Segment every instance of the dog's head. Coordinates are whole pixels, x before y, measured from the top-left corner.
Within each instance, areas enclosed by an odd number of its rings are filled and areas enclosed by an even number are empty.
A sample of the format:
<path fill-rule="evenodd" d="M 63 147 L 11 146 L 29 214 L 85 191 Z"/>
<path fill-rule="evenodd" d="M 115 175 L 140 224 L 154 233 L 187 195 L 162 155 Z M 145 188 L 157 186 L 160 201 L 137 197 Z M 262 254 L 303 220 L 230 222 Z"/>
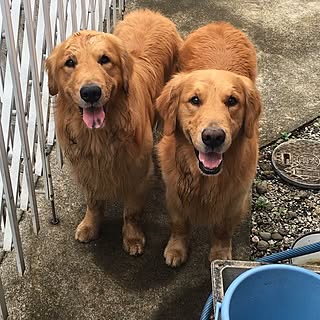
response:
<path fill-rule="evenodd" d="M 189 73 L 181 73 L 173 77 L 166 85 L 157 100 L 156 104 L 158 112 L 164 120 L 164 135 L 171 135 L 179 128 L 190 143 L 192 143 L 195 151 L 195 158 L 198 162 L 200 171 L 204 174 L 211 175 L 219 173 L 222 168 L 223 156 L 237 136 L 241 134 L 248 138 L 252 138 L 257 127 L 258 118 L 261 112 L 261 105 L 259 93 L 250 79 L 227 71 L 215 70 L 200 70 Z"/>
<path fill-rule="evenodd" d="M 104 122 L 107 105 L 112 96 L 121 91 L 128 96 L 130 78 L 133 66 L 133 61 L 125 49 L 120 39 L 112 35 L 100 32 L 92 31 L 82 31 L 74 34 L 56 47 L 46 61 L 46 66 L 48 74 L 49 90 L 51 95 L 59 94 L 66 100 L 66 104 L 75 108 L 79 109 L 84 121 L 88 128 L 98 128 L 103 126 Z"/>

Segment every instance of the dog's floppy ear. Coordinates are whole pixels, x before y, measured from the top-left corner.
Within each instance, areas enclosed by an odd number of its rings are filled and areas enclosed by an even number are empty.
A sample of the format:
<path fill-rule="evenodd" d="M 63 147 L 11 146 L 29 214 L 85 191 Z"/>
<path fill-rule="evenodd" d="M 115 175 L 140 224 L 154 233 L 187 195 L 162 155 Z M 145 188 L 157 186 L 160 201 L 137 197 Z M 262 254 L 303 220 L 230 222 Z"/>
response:
<path fill-rule="evenodd" d="M 133 70 L 133 60 L 129 53 L 128 53 L 122 46 L 120 55 L 121 65 L 121 71 L 122 75 L 123 89 L 126 95 L 129 95 L 129 81 L 131 77 Z"/>
<path fill-rule="evenodd" d="M 58 45 L 52 52 L 45 62 L 45 66 L 48 74 L 48 79 L 49 93 L 54 96 L 55 95 L 58 93 L 58 88 L 56 78 L 57 74 L 56 73 L 56 68 L 58 52 L 61 45 Z"/>
<path fill-rule="evenodd" d="M 174 133 L 176 127 L 177 115 L 180 100 L 180 96 L 183 82 L 184 78 L 184 74 L 180 73 L 180 74 L 174 76 L 165 86 L 162 91 L 160 96 L 156 99 L 156 109 L 163 120 L 164 124 L 163 135 L 170 135 Z"/>
<path fill-rule="evenodd" d="M 241 77 L 243 84 L 245 95 L 245 100 L 246 106 L 244 124 L 244 130 L 245 134 L 249 139 L 253 136 L 255 130 L 258 125 L 258 120 L 262 110 L 262 105 L 260 96 L 259 92 L 253 83 L 250 79 L 245 77 Z"/>

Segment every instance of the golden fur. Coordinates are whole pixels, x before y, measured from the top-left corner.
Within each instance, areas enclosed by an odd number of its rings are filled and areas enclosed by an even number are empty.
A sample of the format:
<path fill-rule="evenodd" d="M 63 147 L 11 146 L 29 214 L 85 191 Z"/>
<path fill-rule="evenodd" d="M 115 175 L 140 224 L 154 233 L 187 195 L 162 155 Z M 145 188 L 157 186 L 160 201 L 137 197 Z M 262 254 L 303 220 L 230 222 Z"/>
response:
<path fill-rule="evenodd" d="M 56 47 L 46 62 L 49 80 L 49 88 L 52 95 L 58 94 L 55 120 L 56 120 L 57 135 L 65 155 L 71 163 L 72 171 L 84 193 L 87 203 L 86 215 L 77 228 L 75 237 L 83 243 L 98 238 L 100 222 L 103 216 L 105 200 L 122 199 L 124 203 L 123 246 L 131 255 L 142 254 L 145 238 L 140 226 L 140 217 L 149 182 L 153 172 L 152 154 L 153 142 L 152 130 L 155 120 L 154 103 L 162 88 L 176 68 L 179 45 L 182 41 L 173 23 L 158 13 L 147 10 L 138 10 L 129 14 L 116 27 L 113 35 L 94 31 L 84 31 L 78 32 Z M 86 102 L 81 92 L 83 88 L 92 85 L 101 89 L 101 96 L 97 102 Z M 90 127 L 86 123 L 84 119 L 89 119 Z M 100 121 L 97 129 L 95 121 Z"/>
<path fill-rule="evenodd" d="M 180 51 L 179 65 L 182 72 L 173 77 L 166 85 L 157 101 L 157 109 L 164 120 L 164 136 L 158 145 L 158 155 L 164 181 L 166 185 L 166 199 L 171 227 L 171 235 L 164 254 L 167 264 L 174 267 L 184 263 L 187 259 L 190 242 L 189 233 L 191 224 L 198 223 L 207 225 L 210 230 L 212 242 L 208 260 L 219 259 L 231 259 L 232 255 L 231 239 L 235 229 L 247 211 L 251 186 L 255 175 L 258 153 L 258 120 L 261 110 L 261 104 L 259 94 L 254 84 L 256 76 L 256 57 L 254 47 L 244 34 L 227 23 L 213 23 L 199 29 L 188 36 Z M 210 137 L 214 137 L 214 144 L 209 146 L 205 143 L 204 132 L 210 132 Z M 208 162 L 209 168 L 205 168 Z"/>

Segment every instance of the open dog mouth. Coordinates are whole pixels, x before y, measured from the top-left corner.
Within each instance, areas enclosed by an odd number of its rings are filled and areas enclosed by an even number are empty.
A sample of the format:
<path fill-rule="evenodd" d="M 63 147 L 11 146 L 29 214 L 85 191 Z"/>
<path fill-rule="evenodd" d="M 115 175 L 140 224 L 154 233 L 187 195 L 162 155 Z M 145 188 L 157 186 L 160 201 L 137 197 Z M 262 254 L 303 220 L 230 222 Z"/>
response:
<path fill-rule="evenodd" d="M 105 115 L 105 111 L 103 106 L 99 107 L 91 107 L 83 108 L 79 107 L 82 118 L 87 127 L 91 129 L 100 128 L 104 126 Z"/>
<path fill-rule="evenodd" d="M 223 154 L 221 153 L 213 152 L 209 152 L 205 153 L 197 150 L 198 149 L 194 149 L 198 160 L 199 169 L 205 174 L 208 175 L 214 175 L 220 172 L 222 168 L 223 160 Z"/>

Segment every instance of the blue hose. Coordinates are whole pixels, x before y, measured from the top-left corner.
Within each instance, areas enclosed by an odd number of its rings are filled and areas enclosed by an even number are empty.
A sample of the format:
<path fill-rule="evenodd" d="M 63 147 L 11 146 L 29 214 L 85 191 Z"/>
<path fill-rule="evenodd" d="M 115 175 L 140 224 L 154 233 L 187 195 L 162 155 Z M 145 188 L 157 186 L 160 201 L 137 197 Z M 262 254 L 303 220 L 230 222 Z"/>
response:
<path fill-rule="evenodd" d="M 212 293 L 210 293 L 204 306 L 201 315 L 200 320 L 209 320 L 213 309 L 213 297 Z"/>
<path fill-rule="evenodd" d="M 316 242 L 316 243 L 311 244 L 298 248 L 294 248 L 288 249 L 285 251 L 272 254 L 268 256 L 263 257 L 256 260 L 258 262 L 262 262 L 273 263 L 297 257 L 304 255 L 315 253 L 320 251 L 320 242 Z M 200 320 L 209 320 L 213 310 L 213 296 L 211 292 L 204 306 L 202 311 Z"/>
<path fill-rule="evenodd" d="M 302 247 L 296 248 L 287 249 L 286 251 L 275 253 L 271 255 L 257 259 L 258 262 L 264 262 L 271 263 L 289 259 L 313 253 L 320 251 L 320 242 L 316 242 Z"/>

